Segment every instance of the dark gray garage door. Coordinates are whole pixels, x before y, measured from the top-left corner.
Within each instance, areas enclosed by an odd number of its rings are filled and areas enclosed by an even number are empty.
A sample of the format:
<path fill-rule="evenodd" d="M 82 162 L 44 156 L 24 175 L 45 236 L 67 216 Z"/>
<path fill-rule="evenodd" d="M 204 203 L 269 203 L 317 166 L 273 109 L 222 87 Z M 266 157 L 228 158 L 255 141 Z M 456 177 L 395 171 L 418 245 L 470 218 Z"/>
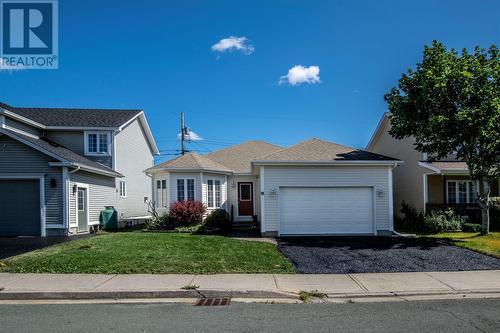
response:
<path fill-rule="evenodd" d="M 40 236 L 40 218 L 39 179 L 19 180 L 21 179 L 9 180 L 2 179 L 0 182 L 0 236 Z"/>

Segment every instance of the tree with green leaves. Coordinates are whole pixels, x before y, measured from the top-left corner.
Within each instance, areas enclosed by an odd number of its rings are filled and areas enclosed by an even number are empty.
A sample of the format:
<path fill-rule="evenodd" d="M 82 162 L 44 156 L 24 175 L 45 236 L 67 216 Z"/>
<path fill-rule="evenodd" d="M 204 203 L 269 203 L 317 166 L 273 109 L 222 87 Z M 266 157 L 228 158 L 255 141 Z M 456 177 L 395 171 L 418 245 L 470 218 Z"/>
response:
<path fill-rule="evenodd" d="M 482 214 L 482 234 L 489 233 L 490 182 L 499 180 L 500 174 L 500 68 L 499 48 L 493 44 L 487 51 L 477 46 L 472 54 L 465 49 L 460 54 L 453 49 L 449 50 L 440 42 L 434 41 L 431 46 L 425 46 L 422 62 L 417 64 L 416 70 L 409 69 L 401 78 L 398 86 L 391 89 L 385 96 L 390 111 L 391 129 L 390 134 L 397 139 L 414 136 L 416 150 L 428 154 L 430 162 L 442 159 L 452 154 L 467 164 L 471 178 L 479 182 L 479 203 Z"/>

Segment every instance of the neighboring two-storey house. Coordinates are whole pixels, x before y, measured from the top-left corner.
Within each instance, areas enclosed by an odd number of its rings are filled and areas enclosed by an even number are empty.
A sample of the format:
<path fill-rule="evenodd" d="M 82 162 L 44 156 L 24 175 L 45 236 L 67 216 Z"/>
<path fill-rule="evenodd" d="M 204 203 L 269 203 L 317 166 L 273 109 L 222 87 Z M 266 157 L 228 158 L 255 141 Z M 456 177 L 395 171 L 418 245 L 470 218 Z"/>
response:
<path fill-rule="evenodd" d="M 474 216 L 481 214 L 477 204 L 478 192 L 478 184 L 469 177 L 469 171 L 465 162 L 457 160 L 455 156 L 451 155 L 444 159 L 434 162 L 429 162 L 426 155 L 416 150 L 414 145 L 415 140 L 411 137 L 400 140 L 395 139 L 389 134 L 390 124 L 389 114 L 385 112 L 366 149 L 375 153 L 391 155 L 405 162 L 394 170 L 393 178 L 394 194 L 394 213 L 401 217 L 401 205 L 403 201 L 421 212 L 425 212 L 431 209 L 449 206 L 458 209 L 463 213 Z M 491 183 L 491 196 L 497 196 L 499 192 L 499 182 Z"/>
<path fill-rule="evenodd" d="M 153 156 L 159 152 L 143 111 L 135 110 L 19 108 L 0 103 L 0 236 L 33 235 L 37 236 L 74 234 L 88 232 L 90 227 L 100 224 L 100 212 L 107 206 L 113 206 L 117 210 L 119 219 L 144 216 L 148 214 L 146 200 L 151 198 L 151 179 L 142 171 L 154 165 Z"/>

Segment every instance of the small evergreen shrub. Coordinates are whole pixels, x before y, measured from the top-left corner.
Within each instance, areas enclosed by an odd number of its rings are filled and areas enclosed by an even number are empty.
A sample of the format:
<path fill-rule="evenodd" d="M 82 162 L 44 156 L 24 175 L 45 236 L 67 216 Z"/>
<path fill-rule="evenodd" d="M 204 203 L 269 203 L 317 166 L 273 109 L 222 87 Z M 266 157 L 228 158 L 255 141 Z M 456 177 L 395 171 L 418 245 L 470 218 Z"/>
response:
<path fill-rule="evenodd" d="M 466 223 L 462 224 L 462 231 L 465 232 L 475 232 L 473 233 L 481 232 L 481 226 L 480 224 L 470 223 Z"/>
<path fill-rule="evenodd" d="M 462 231 L 462 225 L 467 222 L 467 217 L 458 215 L 450 208 L 443 211 L 435 211 L 425 217 L 423 222 L 424 226 L 423 231 L 427 233 L 452 232 L 451 231 Z"/>
<path fill-rule="evenodd" d="M 172 204 L 169 211 L 169 219 L 174 223 L 176 227 L 187 227 L 202 223 L 203 219 L 206 209 L 202 202 L 196 201 L 188 200 L 186 201 L 179 201 Z"/>
<path fill-rule="evenodd" d="M 214 229 L 218 229 L 224 231 L 229 231 L 231 228 L 231 220 L 229 214 L 223 209 L 217 209 L 208 214 L 208 215 L 205 220 L 204 225 L 206 228 Z"/>

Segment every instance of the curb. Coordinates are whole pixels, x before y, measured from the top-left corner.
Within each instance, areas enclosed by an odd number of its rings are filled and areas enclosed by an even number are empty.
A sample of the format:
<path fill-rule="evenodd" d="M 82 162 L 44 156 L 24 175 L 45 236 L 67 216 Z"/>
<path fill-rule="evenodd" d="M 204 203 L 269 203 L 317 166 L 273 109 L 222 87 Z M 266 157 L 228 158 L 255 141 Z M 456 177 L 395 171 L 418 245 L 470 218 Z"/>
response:
<path fill-rule="evenodd" d="M 0 301 L 55 300 L 119 300 L 148 299 L 152 301 L 156 299 L 189 299 L 212 298 L 232 298 L 253 300 L 264 299 L 270 299 L 283 300 L 288 299 L 299 300 L 298 294 L 289 292 L 262 291 L 262 290 L 249 291 L 237 290 L 239 291 L 223 290 L 171 290 L 167 291 L 93 291 L 71 292 L 39 292 L 35 291 L 19 292 L 0 292 Z M 472 296 L 477 297 L 485 296 L 500 298 L 500 289 L 490 289 L 488 290 L 435 291 L 421 292 L 383 292 L 361 293 L 333 293 L 327 294 L 327 299 L 334 300 L 351 300 L 349 299 L 366 300 L 375 299 L 386 300 L 426 298 L 452 298 Z"/>
<path fill-rule="evenodd" d="M 276 299 L 285 298 L 298 298 L 296 294 L 260 290 L 254 291 L 193 290 L 171 290 L 169 291 L 93 291 L 71 292 L 38 292 L 34 291 L 22 292 L 0 292 L 0 300 L 78 300 L 101 299 L 135 299 L 176 298 L 268 298 L 272 298 Z"/>

